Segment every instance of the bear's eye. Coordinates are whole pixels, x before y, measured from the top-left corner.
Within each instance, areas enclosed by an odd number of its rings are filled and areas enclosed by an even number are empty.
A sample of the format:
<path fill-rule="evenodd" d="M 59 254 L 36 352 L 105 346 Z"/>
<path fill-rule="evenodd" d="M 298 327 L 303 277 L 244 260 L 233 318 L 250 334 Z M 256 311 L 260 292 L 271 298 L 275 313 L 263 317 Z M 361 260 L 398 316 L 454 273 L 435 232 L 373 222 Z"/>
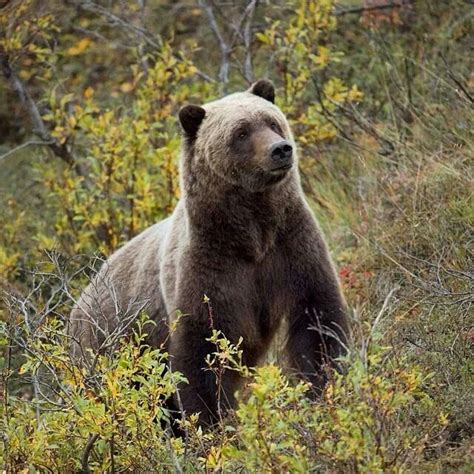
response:
<path fill-rule="evenodd" d="M 280 131 L 280 129 L 276 122 L 271 122 L 270 125 L 270 127 L 274 132 L 279 133 Z"/>
<path fill-rule="evenodd" d="M 242 131 L 238 132 L 238 138 L 241 140 L 245 139 L 246 137 L 247 139 L 248 133 L 248 132 L 244 130 L 240 130 Z"/>

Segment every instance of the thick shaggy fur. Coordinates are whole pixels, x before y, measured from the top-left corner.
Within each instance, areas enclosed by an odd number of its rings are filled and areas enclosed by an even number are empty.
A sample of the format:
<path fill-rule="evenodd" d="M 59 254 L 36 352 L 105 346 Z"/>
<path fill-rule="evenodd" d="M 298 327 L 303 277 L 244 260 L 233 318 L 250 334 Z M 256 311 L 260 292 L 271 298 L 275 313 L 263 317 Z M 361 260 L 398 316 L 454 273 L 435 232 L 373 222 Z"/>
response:
<path fill-rule="evenodd" d="M 278 141 L 296 147 L 285 116 L 273 103 L 274 91 L 269 81 L 259 81 L 248 91 L 231 95 L 201 107 L 189 106 L 181 111 L 180 118 L 184 133 L 181 161 L 182 198 L 170 217 L 144 231 L 109 258 L 99 274 L 84 292 L 71 316 L 71 333 L 77 341 L 73 349 L 79 357 L 84 347 L 100 348 L 120 322 L 144 306 L 157 324 L 149 342 L 155 346 L 165 345 L 170 354 L 171 367 L 185 374 L 190 383 L 180 387 L 180 401 L 187 412 L 200 412 L 204 423 L 216 418 L 218 398 L 230 407 L 234 402 L 234 394 L 241 381 L 233 371 L 226 371 L 222 383 L 223 394 L 218 397 L 215 376 L 205 369 L 205 356 L 216 348 L 205 340 L 211 334 L 209 307 L 203 301 L 204 295 L 209 297 L 213 315 L 213 327 L 222 331 L 234 343 L 241 337 L 245 364 L 253 366 L 262 358 L 282 321 L 287 320 L 287 350 L 289 365 L 296 372 L 318 385 L 323 382 L 322 363 L 341 353 L 347 325 L 344 302 L 333 265 L 319 227 L 303 195 L 294 151 L 291 169 L 275 169 L 270 150 Z M 169 325 L 176 317 L 178 309 L 183 314 L 174 331 L 168 334 Z"/>

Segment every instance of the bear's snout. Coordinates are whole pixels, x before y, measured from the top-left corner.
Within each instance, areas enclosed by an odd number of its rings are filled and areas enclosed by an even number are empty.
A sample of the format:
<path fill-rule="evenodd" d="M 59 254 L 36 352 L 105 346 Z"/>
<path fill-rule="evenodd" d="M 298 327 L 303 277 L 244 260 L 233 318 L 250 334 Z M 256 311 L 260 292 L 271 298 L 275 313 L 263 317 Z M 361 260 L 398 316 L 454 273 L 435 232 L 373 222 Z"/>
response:
<path fill-rule="evenodd" d="M 270 155 L 272 162 L 273 166 L 271 171 L 284 170 L 291 168 L 293 164 L 293 148 L 289 142 L 285 140 L 283 140 L 272 145 L 270 149 Z"/>

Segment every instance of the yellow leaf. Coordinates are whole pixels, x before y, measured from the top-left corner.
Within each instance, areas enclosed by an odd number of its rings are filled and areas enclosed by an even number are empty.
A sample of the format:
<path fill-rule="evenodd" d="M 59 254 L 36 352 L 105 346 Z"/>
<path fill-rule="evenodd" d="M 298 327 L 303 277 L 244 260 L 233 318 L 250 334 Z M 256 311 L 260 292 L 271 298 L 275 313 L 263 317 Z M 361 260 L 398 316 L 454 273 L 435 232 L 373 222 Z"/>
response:
<path fill-rule="evenodd" d="M 349 94 L 348 96 L 350 101 L 354 101 L 357 102 L 363 99 L 363 92 L 358 89 L 357 85 L 353 85 L 349 92 Z"/>
<path fill-rule="evenodd" d="M 133 84 L 129 82 L 125 82 L 121 84 L 120 89 L 123 93 L 127 93 L 133 90 Z"/>
<path fill-rule="evenodd" d="M 68 54 L 72 55 L 73 56 L 78 55 L 84 52 L 89 46 L 92 42 L 93 41 L 89 38 L 84 38 L 80 40 L 74 45 L 67 50 Z"/>
<path fill-rule="evenodd" d="M 21 78 L 25 80 L 28 80 L 31 76 L 32 75 L 30 71 L 23 69 L 19 72 L 20 79 Z"/>
<path fill-rule="evenodd" d="M 94 89 L 91 87 L 87 87 L 84 92 L 84 96 L 87 100 L 88 99 L 92 97 L 94 93 Z"/>
<path fill-rule="evenodd" d="M 118 393 L 117 387 L 111 379 L 107 379 L 107 384 L 111 394 L 112 398 L 116 398 Z"/>

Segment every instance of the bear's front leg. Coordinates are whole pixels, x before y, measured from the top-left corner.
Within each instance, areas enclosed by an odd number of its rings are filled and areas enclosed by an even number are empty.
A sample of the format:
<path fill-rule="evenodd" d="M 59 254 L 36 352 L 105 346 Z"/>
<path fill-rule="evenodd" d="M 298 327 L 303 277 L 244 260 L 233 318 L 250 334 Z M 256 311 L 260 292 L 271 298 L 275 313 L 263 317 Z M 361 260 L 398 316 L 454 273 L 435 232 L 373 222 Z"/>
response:
<path fill-rule="evenodd" d="M 342 314 L 338 318 L 333 311 L 330 317 L 322 311 L 318 300 L 309 298 L 300 302 L 291 314 L 290 319 L 286 349 L 291 370 L 300 377 L 312 383 L 314 390 L 318 393 L 323 389 L 327 379 L 327 369 L 334 367 L 334 360 L 345 353 L 347 340 L 346 332 Z"/>
<path fill-rule="evenodd" d="M 170 335 L 168 344 L 171 369 L 181 372 L 188 380 L 187 384 L 181 384 L 174 403 L 176 409 L 184 409 L 187 415 L 200 411 L 200 423 L 211 424 L 219 420 L 228 409 L 235 406 L 235 392 L 240 388 L 242 378 L 237 371 L 215 367 L 209 368 L 205 358 L 218 350 L 215 344 L 209 341 L 213 330 L 221 331 L 224 337 L 235 345 L 241 336 L 243 340 L 241 347 L 244 355 L 243 364 L 253 363 L 254 358 L 259 356 L 260 347 L 255 315 L 256 289 L 251 277 L 249 265 L 245 263 L 231 262 L 222 257 L 218 262 L 212 261 L 204 265 L 205 255 L 189 256 L 184 266 L 189 270 L 180 274 L 180 278 L 174 286 L 177 290 L 172 302 L 167 303 L 172 307 L 177 308 L 182 314 Z M 205 295 L 209 298 L 208 302 L 203 301 Z"/>
<path fill-rule="evenodd" d="M 297 248 L 300 253 L 292 255 L 289 274 L 291 293 L 295 297 L 289 307 L 289 316 L 286 352 L 291 369 L 303 378 L 311 382 L 316 392 L 320 391 L 324 386 L 327 380 L 327 367 L 334 367 L 334 359 L 346 352 L 349 328 L 346 306 L 328 250 L 320 234 L 311 229 L 303 229 L 301 237 L 293 248 Z"/>
<path fill-rule="evenodd" d="M 183 410 L 188 417 L 191 413 L 200 413 L 199 423 L 205 425 L 210 425 L 219 421 L 228 409 L 234 406 L 235 402 L 234 394 L 241 382 L 241 378 L 235 371 L 223 370 L 211 370 L 206 363 L 206 359 L 209 354 L 216 352 L 216 346 L 207 340 L 211 335 L 212 330 L 204 313 L 198 314 L 194 313 L 184 316 L 171 336 L 169 347 L 171 369 L 181 372 L 187 379 L 189 383 L 180 385 L 174 401 L 176 410 Z"/>

